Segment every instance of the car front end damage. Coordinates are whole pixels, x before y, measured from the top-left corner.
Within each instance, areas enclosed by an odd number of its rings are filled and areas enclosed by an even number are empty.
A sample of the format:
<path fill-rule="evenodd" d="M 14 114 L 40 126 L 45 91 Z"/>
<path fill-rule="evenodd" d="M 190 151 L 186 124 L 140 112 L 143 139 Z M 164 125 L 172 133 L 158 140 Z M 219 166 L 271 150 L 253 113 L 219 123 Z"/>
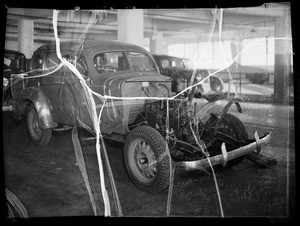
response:
<path fill-rule="evenodd" d="M 228 98 L 210 102 L 209 101 L 203 102 L 203 98 L 197 98 L 187 95 L 180 95 L 175 98 L 167 98 L 159 100 L 145 100 L 143 107 L 133 123 L 128 126 L 129 132 L 125 139 L 124 152 L 125 163 L 128 174 L 137 187 L 149 193 L 157 193 L 162 191 L 172 182 L 171 178 L 173 166 L 182 165 L 186 170 L 195 169 L 199 169 L 205 171 L 210 167 L 219 165 L 225 167 L 232 167 L 242 162 L 249 155 L 258 155 L 262 147 L 270 141 L 271 135 L 269 132 L 260 137 L 256 131 L 253 138 L 249 138 L 248 133 L 244 124 L 237 116 L 242 112 L 242 108 L 237 98 Z M 228 110 L 235 103 L 238 113 L 229 113 Z"/>
<path fill-rule="evenodd" d="M 221 148 L 222 154 L 217 155 L 209 157 L 199 160 L 187 161 L 182 161 L 184 162 L 180 163 L 188 168 L 208 168 L 206 167 L 222 164 L 223 167 L 227 167 L 226 166 L 228 162 L 243 156 L 250 153 L 255 152 L 258 154 L 260 151 L 262 146 L 268 144 L 270 141 L 271 135 L 272 134 L 268 133 L 261 137 L 258 136 L 257 132 L 255 132 L 254 137 L 255 135 L 255 139 L 251 139 L 244 141 L 243 142 L 245 146 L 232 150 L 229 152 L 227 151 L 225 142 L 223 142 Z"/>
<path fill-rule="evenodd" d="M 253 138 L 249 139 L 246 129 L 242 122 L 235 116 L 227 112 L 233 103 L 235 104 L 239 113 L 242 113 L 242 109 L 237 99 L 231 98 L 221 100 L 209 103 L 203 108 L 197 107 L 197 100 L 192 104 L 188 104 L 186 97 L 180 97 L 172 100 L 165 100 L 148 103 L 146 102 L 144 109 L 134 124 L 130 126 L 131 129 L 138 125 L 144 124 L 156 129 L 165 139 L 168 145 L 168 149 L 173 161 L 189 169 L 194 168 L 205 168 L 216 165 L 222 165 L 225 167 L 227 164 L 232 166 L 240 163 L 247 154 L 256 152 L 259 153 L 262 146 L 266 145 L 270 140 L 271 134 L 267 133 L 260 137 L 256 131 Z M 220 108 L 221 104 L 225 104 L 221 112 L 217 114 L 213 113 L 215 108 Z"/>
<path fill-rule="evenodd" d="M 197 83 L 188 90 L 187 86 L 195 83 L 183 81 L 176 86 L 175 93 L 173 87 L 174 78 L 161 75 L 153 62 L 145 54 L 131 52 L 131 63 L 136 66 L 140 62 L 148 62 L 148 67 L 108 67 L 109 71 L 103 71 L 99 66 L 103 53 L 84 51 L 90 73 L 83 83 L 67 66 L 50 67 L 45 73 L 41 73 L 38 69 L 31 73 L 22 74 L 11 77 L 12 87 L 12 93 L 14 101 L 11 105 L 15 118 L 22 119 L 25 115 L 28 134 L 34 144 L 47 145 L 50 141 L 52 134 L 52 129 L 59 125 L 70 126 L 79 126 L 86 130 L 97 139 L 93 117 L 95 111 L 99 118 L 101 136 L 113 140 L 124 142 L 124 162 L 128 175 L 137 187 L 149 193 L 157 193 L 163 191 L 171 182 L 170 178 L 172 163 L 190 168 L 205 168 L 216 165 L 231 166 L 238 164 L 250 153 L 259 153 L 261 147 L 270 141 L 270 134 L 266 134 L 260 137 L 255 133 L 254 138 L 250 139 L 244 125 L 236 115 L 227 112 L 231 105 L 235 104 L 240 114 L 242 109 L 237 99 L 225 99 L 223 90 L 214 90 L 210 93 L 202 93 Z M 86 92 L 89 87 L 98 98 L 94 98 L 94 104 Z M 112 52 L 107 52 L 107 56 L 123 56 L 127 54 Z M 205 77 L 197 78 L 196 73 L 190 81 L 202 81 Z M 134 63 L 134 59 L 144 59 L 139 61 Z M 85 138 L 79 135 L 82 142 Z M 99 65 L 92 64 L 99 61 Z M 205 101 L 203 105 L 198 102 Z M 176 79 L 182 79 L 181 75 Z M 95 109 L 91 109 L 95 104 Z"/>

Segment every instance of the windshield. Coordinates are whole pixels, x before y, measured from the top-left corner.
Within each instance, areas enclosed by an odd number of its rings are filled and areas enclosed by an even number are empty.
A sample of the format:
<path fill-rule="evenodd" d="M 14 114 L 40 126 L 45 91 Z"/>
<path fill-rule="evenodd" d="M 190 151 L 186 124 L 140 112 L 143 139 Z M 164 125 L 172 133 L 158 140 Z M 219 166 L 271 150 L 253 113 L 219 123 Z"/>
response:
<path fill-rule="evenodd" d="M 161 59 L 161 64 L 163 69 L 185 69 L 185 66 L 182 60 L 175 58 L 165 58 Z"/>
<path fill-rule="evenodd" d="M 123 52 L 108 52 L 104 53 L 101 53 L 97 54 L 94 58 L 94 66 L 98 72 L 99 73 L 104 73 L 122 71 L 141 71 L 139 70 L 147 71 L 151 71 L 156 70 L 155 67 L 154 63 L 150 57 L 145 54 L 136 52 L 128 52 L 127 55 Z"/>
<path fill-rule="evenodd" d="M 194 66 L 191 60 L 186 58 L 182 59 L 187 69 L 193 69 L 194 67 Z"/>

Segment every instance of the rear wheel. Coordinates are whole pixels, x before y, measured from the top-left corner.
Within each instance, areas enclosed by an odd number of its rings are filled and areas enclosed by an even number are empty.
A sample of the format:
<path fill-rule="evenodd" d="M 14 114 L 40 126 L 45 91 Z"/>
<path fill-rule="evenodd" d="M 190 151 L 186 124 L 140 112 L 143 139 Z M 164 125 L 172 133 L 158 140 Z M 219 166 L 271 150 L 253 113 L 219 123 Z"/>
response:
<path fill-rule="evenodd" d="M 157 193 L 165 190 L 169 183 L 170 169 L 169 160 L 167 155 L 159 161 L 158 160 L 161 155 L 165 154 L 166 150 L 166 142 L 160 133 L 156 130 L 151 127 L 147 126 L 139 126 L 132 130 L 128 135 L 125 141 L 124 161 L 128 173 L 131 179 L 137 187 L 147 192 L 152 193 Z"/>
<path fill-rule="evenodd" d="M 27 130 L 29 137 L 34 144 L 43 145 L 47 145 L 50 141 L 52 134 L 52 128 L 42 129 L 40 127 L 39 121 L 38 114 L 34 106 L 32 105 L 30 105 L 27 112 L 27 120 L 26 118 L 27 126 Z"/>
<path fill-rule="evenodd" d="M 236 139 L 237 140 L 247 140 L 248 138 L 248 134 L 244 125 L 237 117 L 231 114 L 227 113 L 225 115 L 217 127 L 217 131 L 230 136 Z M 220 154 L 221 154 L 221 144 L 224 142 L 221 140 L 217 140 L 211 145 L 210 149 L 213 155 Z M 241 156 L 228 162 L 226 166 L 227 167 L 231 167 L 238 164 L 242 162 L 245 156 Z M 206 123 L 206 128 L 208 128 L 215 127 L 216 121 L 217 120 L 211 117 Z M 240 147 L 241 146 L 230 144 L 229 144 L 225 142 L 227 151 L 229 152 L 235 149 Z"/>

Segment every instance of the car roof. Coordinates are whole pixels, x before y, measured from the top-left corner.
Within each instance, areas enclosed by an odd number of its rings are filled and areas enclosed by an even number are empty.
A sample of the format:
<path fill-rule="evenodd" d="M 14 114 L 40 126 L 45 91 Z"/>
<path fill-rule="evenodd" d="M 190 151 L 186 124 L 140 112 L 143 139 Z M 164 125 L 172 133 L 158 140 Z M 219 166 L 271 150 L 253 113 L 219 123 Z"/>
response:
<path fill-rule="evenodd" d="M 89 51 L 93 53 L 111 51 L 134 51 L 139 52 L 148 53 L 145 49 L 139 46 L 122 42 L 116 41 L 98 41 L 86 40 L 83 42 L 85 51 Z M 61 52 L 69 52 L 75 49 L 74 47 L 80 45 L 81 43 L 77 41 L 60 41 L 60 48 Z M 52 42 L 41 47 L 37 50 L 44 50 L 42 49 L 53 50 L 53 52 L 56 48 L 56 43 Z"/>
<path fill-rule="evenodd" d="M 162 58 L 163 58 L 167 59 L 165 58 L 171 59 L 175 59 L 173 58 L 178 59 L 182 60 L 182 58 L 168 55 L 163 55 L 155 54 L 151 54 L 155 57 Z"/>

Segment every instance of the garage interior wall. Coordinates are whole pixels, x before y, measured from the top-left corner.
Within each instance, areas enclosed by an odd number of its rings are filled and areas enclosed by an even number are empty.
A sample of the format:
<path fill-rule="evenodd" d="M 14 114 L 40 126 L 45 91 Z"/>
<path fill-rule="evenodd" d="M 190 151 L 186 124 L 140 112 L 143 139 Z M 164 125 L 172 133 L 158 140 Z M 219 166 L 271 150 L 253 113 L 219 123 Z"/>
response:
<path fill-rule="evenodd" d="M 194 65 L 198 64 L 199 68 L 217 69 L 231 61 L 236 53 L 242 51 L 241 56 L 235 61 L 235 66 L 248 66 L 262 68 L 270 73 L 269 83 L 274 83 L 275 99 L 281 103 L 289 95 L 284 92 L 283 84 L 287 83 L 288 78 L 282 78 L 281 74 L 290 74 L 292 69 L 291 50 L 291 40 L 284 40 L 284 38 L 291 38 L 290 17 L 290 8 L 288 4 L 275 4 L 271 3 L 260 9 L 250 8 L 224 9 L 223 13 L 222 36 L 222 45 L 225 55 L 220 50 L 219 34 L 218 27 L 220 22 L 216 20 L 212 41 L 208 42 L 213 16 L 212 9 L 189 9 L 185 10 L 164 9 L 150 10 L 144 9 L 118 10 L 106 11 L 107 15 L 100 22 L 95 24 L 88 37 L 97 40 L 117 40 L 139 45 L 154 54 L 164 54 L 188 58 L 192 61 Z M 34 50 L 43 44 L 53 40 L 52 10 L 40 9 L 42 10 L 8 8 L 8 15 L 5 48 L 24 52 L 29 59 Z M 85 12 L 80 12 L 80 19 L 71 22 L 70 17 L 62 17 L 59 23 L 60 29 L 60 37 L 67 39 L 78 38 L 80 29 L 83 29 L 89 18 Z M 246 48 L 254 43 L 259 43 L 252 48 Z M 233 45 L 238 45 L 237 51 Z M 281 96 L 287 96 L 281 100 Z"/>

